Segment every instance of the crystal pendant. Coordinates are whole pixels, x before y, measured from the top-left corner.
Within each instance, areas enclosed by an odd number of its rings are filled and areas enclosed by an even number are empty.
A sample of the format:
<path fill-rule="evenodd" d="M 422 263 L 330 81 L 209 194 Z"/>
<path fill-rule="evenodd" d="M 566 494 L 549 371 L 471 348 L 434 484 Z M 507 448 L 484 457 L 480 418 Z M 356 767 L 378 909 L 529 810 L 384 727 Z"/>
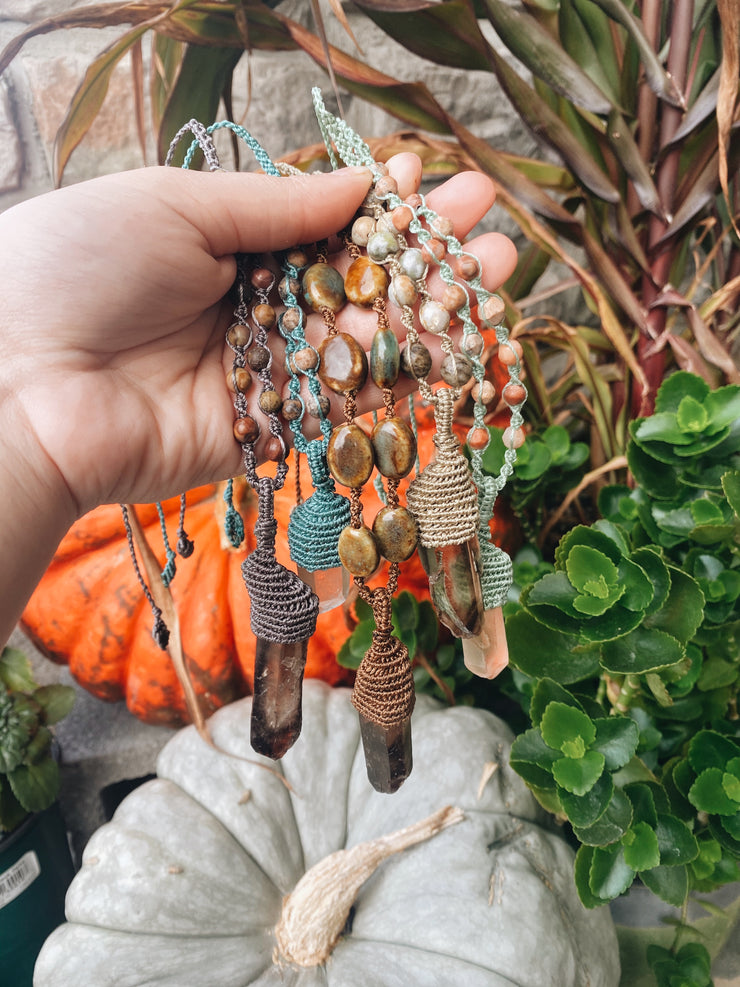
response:
<path fill-rule="evenodd" d="M 411 717 L 407 716 L 401 722 L 387 726 L 376 723 L 360 714 L 359 719 L 368 778 L 375 791 L 387 794 L 395 793 L 412 771 Z"/>
<path fill-rule="evenodd" d="M 474 536 L 461 544 L 430 548 L 419 544 L 418 550 L 420 559 L 429 579 L 431 599 L 441 621 L 457 637 L 470 637 L 479 634 L 483 623 L 484 608 L 480 579 L 480 552 L 478 538 Z"/>
<path fill-rule="evenodd" d="M 496 677 L 508 664 L 508 648 L 502 607 L 495 607 L 485 611 L 482 628 L 477 635 L 463 639 L 463 648 L 464 664 L 473 674 L 488 679 Z"/>
<path fill-rule="evenodd" d="M 325 612 L 341 606 L 348 597 L 350 586 L 350 573 L 342 565 L 324 569 L 309 571 L 298 565 L 297 570 L 298 575 L 304 583 L 312 589 L 319 599 L 319 613 Z"/>
<path fill-rule="evenodd" d="M 280 759 L 295 742 L 300 734 L 302 723 L 302 683 L 307 654 L 307 640 L 287 643 L 275 643 L 258 637 L 256 647 L 253 703 L 252 708 L 250 742 L 255 751 L 273 759 Z"/>

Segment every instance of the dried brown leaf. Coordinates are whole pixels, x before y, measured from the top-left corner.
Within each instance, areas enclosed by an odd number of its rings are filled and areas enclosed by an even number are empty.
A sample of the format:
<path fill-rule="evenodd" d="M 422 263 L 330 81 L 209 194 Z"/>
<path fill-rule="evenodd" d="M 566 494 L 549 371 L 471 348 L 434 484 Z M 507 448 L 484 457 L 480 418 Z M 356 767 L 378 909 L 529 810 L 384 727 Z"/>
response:
<path fill-rule="evenodd" d="M 740 4 L 735 0 L 717 0 L 717 6 L 722 26 L 722 58 L 716 111 L 718 127 L 719 165 L 719 176 L 721 187 L 728 205 L 736 233 L 740 234 L 733 215 L 728 186 L 728 152 L 731 127 L 736 117 L 740 64 Z"/>
<path fill-rule="evenodd" d="M 136 125 L 138 138 L 144 162 L 146 163 L 147 157 L 144 84 L 144 71 L 141 38 L 138 38 L 131 49 L 131 56 Z"/>

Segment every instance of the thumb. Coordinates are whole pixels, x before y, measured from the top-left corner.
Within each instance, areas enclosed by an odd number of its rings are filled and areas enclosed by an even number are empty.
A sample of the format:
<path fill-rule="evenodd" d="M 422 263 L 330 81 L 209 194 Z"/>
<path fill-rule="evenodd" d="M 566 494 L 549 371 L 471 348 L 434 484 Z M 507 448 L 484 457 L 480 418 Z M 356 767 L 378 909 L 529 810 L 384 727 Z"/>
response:
<path fill-rule="evenodd" d="M 344 168 L 334 172 L 283 177 L 248 173 L 218 172 L 191 172 L 179 169 L 156 169 L 164 186 L 162 193 L 172 193 L 173 204 L 206 238 L 211 254 L 216 257 L 239 252 L 252 253 L 286 248 L 328 237 L 347 225 L 370 188 L 373 176 L 369 168 Z M 192 207 L 186 210 L 182 207 L 186 198 Z"/>

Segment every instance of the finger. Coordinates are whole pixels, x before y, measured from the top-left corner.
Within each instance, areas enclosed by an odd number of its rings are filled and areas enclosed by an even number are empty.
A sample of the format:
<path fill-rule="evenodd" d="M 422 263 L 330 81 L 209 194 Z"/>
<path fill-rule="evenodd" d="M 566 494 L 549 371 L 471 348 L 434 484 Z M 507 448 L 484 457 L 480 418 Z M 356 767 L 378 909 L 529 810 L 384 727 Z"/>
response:
<path fill-rule="evenodd" d="M 459 239 L 464 239 L 477 223 L 484 217 L 495 201 L 495 188 L 490 178 L 482 173 L 469 171 L 457 174 L 433 190 L 425 197 L 427 205 L 439 215 L 449 217 L 453 222 L 455 236 Z"/>
<path fill-rule="evenodd" d="M 418 155 L 410 152 L 403 152 L 389 158 L 386 163 L 390 174 L 398 184 L 398 194 L 402 199 L 417 191 L 421 183 L 422 175 L 422 162 Z"/>

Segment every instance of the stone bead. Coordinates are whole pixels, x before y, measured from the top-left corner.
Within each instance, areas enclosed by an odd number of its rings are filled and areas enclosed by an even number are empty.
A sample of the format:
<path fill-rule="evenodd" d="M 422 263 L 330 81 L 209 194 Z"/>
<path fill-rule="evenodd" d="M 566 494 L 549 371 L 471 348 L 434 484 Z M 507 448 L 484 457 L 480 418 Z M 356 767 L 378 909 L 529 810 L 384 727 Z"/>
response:
<path fill-rule="evenodd" d="M 307 304 L 315 311 L 319 311 L 323 308 L 327 308 L 336 313 L 345 305 L 346 298 L 342 276 L 330 265 L 321 263 L 311 265 L 305 272 L 302 281 L 303 295 Z"/>
<path fill-rule="evenodd" d="M 505 447 L 517 449 L 523 445 L 526 437 L 523 428 L 513 428 L 510 426 L 503 431 L 502 439 Z"/>
<path fill-rule="evenodd" d="M 467 436 L 467 443 L 470 448 L 476 451 L 481 451 L 488 447 L 490 440 L 490 434 L 487 428 L 480 427 L 470 429 Z"/>
<path fill-rule="evenodd" d="M 451 313 L 456 312 L 464 305 L 468 298 L 467 293 L 462 286 L 456 284 L 446 285 L 441 302 L 444 308 Z"/>
<path fill-rule="evenodd" d="M 254 307 L 252 315 L 255 321 L 259 326 L 268 330 L 274 328 L 276 324 L 276 315 L 275 310 L 270 304 L 261 304 Z"/>
<path fill-rule="evenodd" d="M 227 330 L 227 341 L 233 347 L 238 349 L 243 348 L 249 345 L 251 338 L 251 331 L 248 327 L 240 323 L 235 323 Z"/>
<path fill-rule="evenodd" d="M 404 199 L 404 202 L 409 205 L 412 209 L 417 210 L 422 204 L 422 199 L 420 194 L 416 193 L 412 193 Z"/>
<path fill-rule="evenodd" d="M 508 405 L 513 406 L 521 404 L 526 398 L 526 391 L 523 385 L 509 382 L 502 390 L 502 396 Z"/>
<path fill-rule="evenodd" d="M 389 195 L 397 195 L 398 191 L 398 183 L 392 176 L 387 175 L 380 178 L 375 184 L 374 190 L 377 197 L 380 198 L 384 198 Z"/>
<path fill-rule="evenodd" d="M 391 562 L 401 562 L 407 560 L 414 553 L 418 540 L 418 530 L 415 519 L 405 507 L 384 507 L 378 512 L 373 523 L 372 531 L 381 554 L 385 558 Z"/>
<path fill-rule="evenodd" d="M 276 390 L 272 389 L 266 389 L 259 396 L 258 401 L 260 409 L 266 414 L 276 414 L 281 410 L 282 404 L 282 399 Z"/>
<path fill-rule="evenodd" d="M 347 299 L 352 303 L 363 308 L 371 308 L 376 298 L 387 296 L 389 278 L 385 269 L 363 255 L 352 261 L 343 281 Z"/>
<path fill-rule="evenodd" d="M 399 274 L 392 279 L 389 289 L 389 297 L 391 301 L 399 307 L 406 306 L 413 306 L 416 302 L 418 298 L 418 293 L 414 283 L 407 275 Z"/>
<path fill-rule="evenodd" d="M 514 366 L 521 361 L 523 354 L 522 346 L 517 340 L 511 339 L 506 343 L 500 344 L 498 351 L 498 358 L 501 363 L 507 367 Z"/>
<path fill-rule="evenodd" d="M 393 225 L 398 232 L 406 232 L 409 228 L 411 222 L 413 218 L 413 212 L 408 206 L 404 205 L 394 208 L 390 215 Z"/>
<path fill-rule="evenodd" d="M 251 375 L 247 369 L 243 367 L 237 367 L 229 371 L 226 376 L 227 385 L 232 392 L 236 390 L 244 394 L 251 386 L 252 380 Z"/>
<path fill-rule="evenodd" d="M 400 246 L 399 242 L 395 236 L 388 230 L 377 231 L 370 236 L 367 243 L 367 253 L 369 258 L 378 263 L 384 262 L 390 257 L 398 253 Z"/>
<path fill-rule="evenodd" d="M 353 337 L 345 333 L 337 333 L 325 338 L 320 345 L 319 352 L 321 363 L 318 373 L 321 380 L 326 386 L 338 393 L 343 394 L 349 391 L 358 390 L 363 386 L 367 378 L 368 364 L 365 352 Z"/>
<path fill-rule="evenodd" d="M 306 409 L 309 415 L 315 418 L 327 417 L 330 411 L 331 406 L 329 398 L 325 395 L 321 394 L 316 397 L 309 395 L 306 400 Z"/>
<path fill-rule="evenodd" d="M 282 313 L 281 320 L 282 329 L 287 332 L 291 332 L 297 328 L 301 323 L 302 319 L 302 314 L 299 308 L 293 307 L 289 307 Z"/>
<path fill-rule="evenodd" d="M 284 441 L 280 436 L 271 435 L 265 444 L 264 450 L 265 458 L 271 462 L 280 462 L 284 460 L 287 452 Z"/>
<path fill-rule="evenodd" d="M 260 433 L 260 429 L 256 422 L 252 417 L 247 415 L 234 421 L 233 428 L 234 436 L 239 443 L 252 443 L 256 441 Z"/>
<path fill-rule="evenodd" d="M 414 281 L 420 280 L 426 274 L 427 266 L 420 249 L 411 247 L 402 252 L 399 258 L 399 266 L 402 274 L 406 275 Z"/>
<path fill-rule="evenodd" d="M 432 359 L 430 351 L 421 343 L 412 343 L 405 346 L 401 353 L 401 369 L 409 376 L 416 379 L 422 379 L 426 378 L 430 371 L 432 366 Z"/>
<path fill-rule="evenodd" d="M 253 270 L 250 278 L 252 286 L 256 289 L 263 290 L 269 290 L 275 279 L 275 274 L 267 268 L 262 267 Z"/>
<path fill-rule="evenodd" d="M 434 334 L 438 334 L 446 332 L 449 328 L 450 322 L 450 314 L 439 302 L 429 299 L 421 304 L 419 311 L 419 320 L 424 329 Z"/>
<path fill-rule="evenodd" d="M 295 368 L 299 371 L 305 372 L 316 368 L 319 364 L 319 356 L 317 351 L 311 347 L 303 347 L 295 352 L 292 356 L 292 360 Z"/>
<path fill-rule="evenodd" d="M 430 225 L 436 233 L 443 237 L 451 237 L 454 233 L 454 225 L 452 220 L 445 216 L 438 216 L 436 220 L 430 221 Z"/>
<path fill-rule="evenodd" d="M 496 327 L 502 322 L 505 312 L 505 304 L 499 296 L 491 295 L 486 300 L 480 308 L 479 313 L 485 325 L 491 327 Z"/>
<path fill-rule="evenodd" d="M 371 475 L 374 465 L 373 445 L 368 437 L 360 427 L 351 423 L 344 423 L 332 431 L 327 447 L 327 461 L 331 474 L 339 483 L 350 488 L 362 486 Z"/>
<path fill-rule="evenodd" d="M 281 280 L 278 288 L 279 294 L 282 300 L 287 303 L 289 301 L 288 296 L 289 294 L 296 298 L 299 296 L 301 289 L 300 281 L 296 278 L 285 275 Z"/>
<path fill-rule="evenodd" d="M 379 328 L 374 335 L 370 356 L 370 374 L 375 384 L 380 388 L 392 388 L 398 379 L 400 364 L 400 350 L 397 338 L 391 328 Z"/>
<path fill-rule="evenodd" d="M 376 230 L 380 231 L 384 230 L 389 231 L 394 235 L 398 231 L 394 223 L 390 212 L 384 212 L 376 219 Z"/>
<path fill-rule="evenodd" d="M 488 379 L 484 379 L 473 386 L 472 391 L 473 400 L 485 404 L 489 404 L 495 396 L 495 388 L 492 382 Z"/>
<path fill-rule="evenodd" d="M 388 176 L 389 172 L 388 166 L 384 163 L 380 162 L 375 162 L 374 167 L 375 173 L 380 176 Z"/>
<path fill-rule="evenodd" d="M 300 399 L 290 398 L 283 401 L 281 412 L 283 418 L 287 421 L 294 421 L 300 419 L 303 413 L 303 404 Z"/>
<path fill-rule="evenodd" d="M 370 216 L 360 216 L 354 222 L 351 229 L 350 237 L 353 243 L 362 247 L 366 246 L 369 238 L 375 231 L 375 220 Z"/>
<path fill-rule="evenodd" d="M 414 465 L 416 454 L 416 440 L 412 431 L 408 424 L 397 416 L 379 420 L 372 430 L 371 437 L 375 460 L 375 464 L 382 475 L 392 479 L 400 479 L 408 474 Z"/>
<path fill-rule="evenodd" d="M 299 270 L 307 266 L 309 261 L 307 253 L 303 250 L 299 248 L 295 248 L 288 251 L 285 256 L 287 263 Z"/>
<path fill-rule="evenodd" d="M 441 365 L 440 374 L 443 380 L 452 387 L 463 387 L 470 379 L 473 372 L 473 364 L 466 356 L 460 353 L 456 353 L 451 355 L 446 355 Z"/>
<path fill-rule="evenodd" d="M 471 355 L 478 356 L 482 353 L 484 346 L 484 341 L 481 335 L 476 332 L 471 332 L 464 335 L 460 345 L 462 350 Z"/>
<path fill-rule="evenodd" d="M 433 237 L 424 244 L 421 249 L 424 260 L 428 263 L 432 262 L 436 259 L 438 262 L 443 260 L 447 251 L 446 245 L 443 241 Z"/>
<path fill-rule="evenodd" d="M 368 577 L 378 568 L 380 557 L 377 545 L 370 529 L 363 525 L 361 528 L 345 527 L 339 536 L 337 548 L 340 560 L 344 566 L 353 576 Z"/>
<path fill-rule="evenodd" d="M 254 346 L 247 352 L 247 361 L 252 370 L 259 372 L 267 368 L 271 360 L 271 353 L 266 347 L 260 346 Z"/>
<path fill-rule="evenodd" d="M 457 259 L 455 267 L 460 276 L 467 280 L 471 280 L 480 274 L 480 265 L 477 259 L 470 255 L 463 255 Z"/>
<path fill-rule="evenodd" d="M 357 213 L 362 216 L 368 216 L 374 218 L 376 210 L 380 205 L 379 201 L 373 189 L 370 189 L 363 200 Z"/>

